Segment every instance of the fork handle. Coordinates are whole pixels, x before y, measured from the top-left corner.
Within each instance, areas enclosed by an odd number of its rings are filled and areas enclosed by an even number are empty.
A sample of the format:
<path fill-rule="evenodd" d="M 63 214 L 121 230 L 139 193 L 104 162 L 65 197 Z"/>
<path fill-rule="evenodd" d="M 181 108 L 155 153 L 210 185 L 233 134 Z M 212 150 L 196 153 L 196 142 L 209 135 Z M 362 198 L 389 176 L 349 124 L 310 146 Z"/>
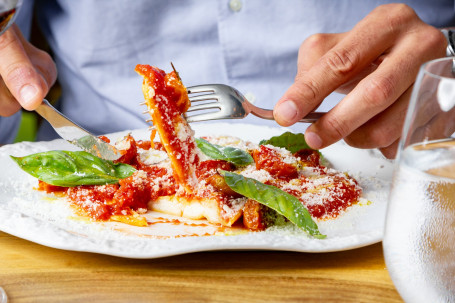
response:
<path fill-rule="evenodd" d="M 304 117 L 300 120 L 297 122 L 306 123 L 313 123 L 315 122 L 325 114 L 327 113 L 325 112 L 310 112 Z"/>
<path fill-rule="evenodd" d="M 270 120 L 274 120 L 273 111 L 257 107 L 255 107 L 250 113 L 260 118 Z M 310 112 L 304 117 L 300 120 L 297 122 L 304 123 L 311 123 L 315 122 L 325 114 L 327 113 L 323 112 Z"/>

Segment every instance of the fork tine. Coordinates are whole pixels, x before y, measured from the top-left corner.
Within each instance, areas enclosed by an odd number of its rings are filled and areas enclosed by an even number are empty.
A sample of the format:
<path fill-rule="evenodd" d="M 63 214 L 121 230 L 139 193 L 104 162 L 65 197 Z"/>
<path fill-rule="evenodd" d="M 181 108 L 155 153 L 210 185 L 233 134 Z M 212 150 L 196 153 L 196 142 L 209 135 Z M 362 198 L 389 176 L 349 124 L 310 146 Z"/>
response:
<path fill-rule="evenodd" d="M 189 99 L 192 102 L 190 103 L 201 101 L 213 100 L 217 100 L 219 97 L 218 95 L 214 94 L 204 94 L 202 95 L 190 96 Z"/>
<path fill-rule="evenodd" d="M 187 90 L 189 94 L 195 93 L 210 92 L 215 92 L 215 90 L 214 85 L 199 85 L 197 86 L 187 87 Z"/>
<path fill-rule="evenodd" d="M 216 120 L 223 119 L 227 118 L 222 116 L 224 115 L 220 115 L 221 112 L 211 112 L 213 113 L 197 114 L 199 115 L 187 116 L 185 113 L 185 118 L 188 123 L 205 121 L 212 120 Z"/>
<path fill-rule="evenodd" d="M 191 106 L 188 108 L 187 112 L 191 112 L 200 110 L 211 109 L 221 109 L 221 107 L 219 103 L 217 102 L 211 102 L 213 103 L 208 103 Z"/>

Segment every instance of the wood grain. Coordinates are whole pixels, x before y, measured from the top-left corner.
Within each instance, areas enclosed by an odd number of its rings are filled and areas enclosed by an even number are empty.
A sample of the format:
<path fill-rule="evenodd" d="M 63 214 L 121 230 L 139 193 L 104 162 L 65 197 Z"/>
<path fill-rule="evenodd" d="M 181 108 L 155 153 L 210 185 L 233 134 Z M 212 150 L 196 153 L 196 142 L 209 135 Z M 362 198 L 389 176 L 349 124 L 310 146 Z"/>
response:
<path fill-rule="evenodd" d="M 383 260 L 382 247 L 378 244 L 355 250 L 332 253 L 314 254 L 290 252 L 258 251 L 220 251 L 196 253 L 157 259 L 127 259 L 90 253 L 64 251 L 43 246 L 0 232 L 0 284 L 7 292 L 10 302 L 189 302 L 381 302 L 402 302 L 390 279 Z"/>

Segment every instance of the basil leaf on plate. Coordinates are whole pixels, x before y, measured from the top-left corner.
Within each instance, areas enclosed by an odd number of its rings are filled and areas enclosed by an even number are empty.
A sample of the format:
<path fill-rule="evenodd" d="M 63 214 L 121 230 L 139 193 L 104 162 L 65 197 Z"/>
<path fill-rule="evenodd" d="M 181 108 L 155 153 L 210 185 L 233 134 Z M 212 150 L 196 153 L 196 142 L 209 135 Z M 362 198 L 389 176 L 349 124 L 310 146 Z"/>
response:
<path fill-rule="evenodd" d="M 232 163 L 236 165 L 248 165 L 254 161 L 251 155 L 247 152 L 243 150 L 236 148 L 228 146 L 227 147 L 218 145 L 217 144 L 213 144 L 204 139 L 200 138 L 195 138 L 196 143 L 199 149 L 207 156 L 213 159 L 218 160 L 224 160 Z"/>
<path fill-rule="evenodd" d="M 267 144 L 286 149 L 292 153 L 295 153 L 303 149 L 311 149 L 306 142 L 304 134 L 300 133 L 296 134 L 290 132 L 286 132 L 280 135 L 272 137 L 269 139 L 260 141 L 259 145 L 267 145 Z"/>
<path fill-rule="evenodd" d="M 67 187 L 71 187 L 81 185 L 92 185 L 115 184 L 121 179 L 131 176 L 135 170 L 131 165 L 120 163 L 113 163 L 112 161 L 104 160 L 84 151 L 49 151 L 21 157 L 10 156 L 19 166 L 21 169 L 40 180 L 52 185 Z"/>
<path fill-rule="evenodd" d="M 222 170 L 220 170 L 220 174 L 224 177 L 226 184 L 234 191 L 246 197 L 257 201 L 273 209 L 293 223 L 304 230 L 312 236 L 321 239 L 325 238 L 326 236 L 320 233 L 317 225 L 313 220 L 307 209 L 304 206 L 295 196 L 289 194 L 274 186 L 264 184 L 254 179 L 248 178 L 238 174 Z"/>

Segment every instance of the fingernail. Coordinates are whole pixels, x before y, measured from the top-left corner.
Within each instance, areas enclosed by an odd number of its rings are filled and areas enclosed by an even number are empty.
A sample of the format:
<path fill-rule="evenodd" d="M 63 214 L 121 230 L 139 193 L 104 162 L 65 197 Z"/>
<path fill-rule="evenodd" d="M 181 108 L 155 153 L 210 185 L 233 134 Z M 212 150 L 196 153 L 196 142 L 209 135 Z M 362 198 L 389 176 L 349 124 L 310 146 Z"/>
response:
<path fill-rule="evenodd" d="M 323 145 L 323 143 L 320 137 L 316 133 L 312 132 L 306 132 L 305 135 L 305 139 L 307 143 L 311 148 L 316 149 L 320 149 Z"/>
<path fill-rule="evenodd" d="M 38 91 L 35 86 L 30 85 L 26 85 L 21 88 L 19 93 L 21 101 L 20 99 L 22 105 L 25 106 L 31 103 L 37 95 Z"/>
<path fill-rule="evenodd" d="M 284 120 L 286 122 L 294 122 L 298 114 L 298 109 L 295 103 L 291 100 L 287 100 L 278 105 L 277 112 L 278 117 L 280 120 Z"/>

